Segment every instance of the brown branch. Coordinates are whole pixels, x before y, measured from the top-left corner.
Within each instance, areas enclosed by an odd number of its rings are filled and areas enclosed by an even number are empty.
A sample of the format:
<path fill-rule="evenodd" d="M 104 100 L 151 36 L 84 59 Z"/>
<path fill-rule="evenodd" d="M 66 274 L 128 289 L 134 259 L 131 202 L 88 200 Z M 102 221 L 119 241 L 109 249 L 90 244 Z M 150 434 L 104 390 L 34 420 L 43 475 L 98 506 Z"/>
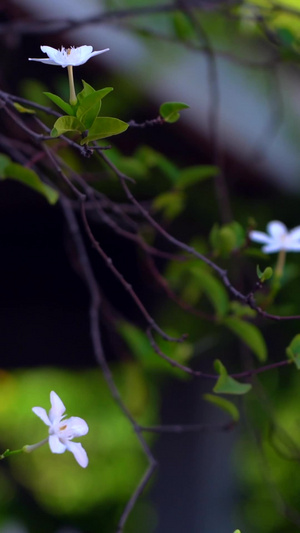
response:
<path fill-rule="evenodd" d="M 147 443 L 142 434 L 142 430 L 129 411 L 123 401 L 115 382 L 103 350 L 100 328 L 100 312 L 101 300 L 98 285 L 93 272 L 85 247 L 77 221 L 68 199 L 61 197 L 60 201 L 72 238 L 77 250 L 78 260 L 81 267 L 81 272 L 90 297 L 90 306 L 89 310 L 90 322 L 90 331 L 95 358 L 101 368 L 105 380 L 112 396 L 116 402 L 119 408 L 131 425 L 144 452 L 149 464 L 148 468 L 135 490 L 124 510 L 119 521 L 118 532 L 122 532 L 129 515 L 133 508 L 138 498 L 142 493 L 145 487 L 149 481 L 156 467 L 156 462 L 152 453 Z"/>

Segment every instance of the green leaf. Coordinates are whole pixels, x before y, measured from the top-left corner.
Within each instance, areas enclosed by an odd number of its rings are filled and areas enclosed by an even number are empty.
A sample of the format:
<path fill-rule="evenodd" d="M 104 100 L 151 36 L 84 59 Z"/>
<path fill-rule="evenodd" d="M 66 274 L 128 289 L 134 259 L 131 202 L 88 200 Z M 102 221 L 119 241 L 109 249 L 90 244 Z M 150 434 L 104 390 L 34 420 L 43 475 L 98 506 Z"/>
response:
<path fill-rule="evenodd" d="M 77 97 L 80 107 L 86 100 L 86 99 L 91 97 L 94 95 L 96 99 L 95 101 L 97 100 L 101 100 L 108 94 L 112 91 L 115 90 L 111 87 L 107 87 L 96 91 L 96 90 L 92 88 L 92 87 L 82 80 L 84 85 L 84 89 L 79 93 L 78 93 Z"/>
<path fill-rule="evenodd" d="M 196 37 L 195 36 L 195 31 L 192 24 L 191 23 L 189 18 L 186 14 L 179 11 L 176 11 L 173 16 L 172 19 L 175 32 L 177 37 L 182 40 L 191 40 Z"/>
<path fill-rule="evenodd" d="M 180 189 L 186 188 L 197 183 L 205 180 L 218 174 L 219 170 L 217 166 L 202 165 L 197 166 L 192 166 L 181 170 L 176 181 L 176 188 L 182 188 Z"/>
<path fill-rule="evenodd" d="M 107 95 L 115 89 L 112 87 L 107 87 L 100 89 L 96 91 L 95 90 L 95 95 L 97 95 L 97 98 L 101 99 L 101 100 Z"/>
<path fill-rule="evenodd" d="M 177 166 L 165 156 L 159 152 L 148 146 L 141 146 L 136 152 L 135 156 L 150 169 L 158 168 L 164 173 L 171 183 L 175 184 L 179 173 Z"/>
<path fill-rule="evenodd" d="M 257 270 L 256 268 L 258 278 L 259 278 L 262 283 L 271 278 L 273 274 L 273 269 L 270 267 L 266 267 L 262 272 L 260 269 L 259 265 L 257 265 Z"/>
<path fill-rule="evenodd" d="M 217 224 L 214 225 L 210 233 L 209 239 L 213 248 L 216 253 L 220 254 L 225 257 L 226 257 L 234 250 L 241 247 L 245 241 L 245 232 L 242 226 L 238 222 L 234 221 L 232 223 L 226 224 L 221 227 Z"/>
<path fill-rule="evenodd" d="M 55 123 L 51 132 L 51 137 L 56 137 L 61 135 L 67 132 L 72 131 L 80 132 L 80 133 L 84 132 L 86 128 L 84 126 L 79 120 L 77 117 L 67 116 L 63 116 L 59 118 L 58 118 Z"/>
<path fill-rule="evenodd" d="M 134 356 L 146 369 L 155 372 L 172 374 L 177 376 L 182 379 L 187 379 L 188 375 L 184 373 L 180 370 L 172 366 L 156 354 L 153 349 L 146 334 L 142 331 L 128 322 L 123 321 L 118 324 L 118 330 Z M 182 364 L 185 364 L 191 357 L 193 353 L 193 348 L 192 344 L 186 343 L 173 345 L 167 341 L 161 341 L 161 350 L 169 357 Z M 178 332 L 173 332 L 174 336 L 177 336 Z"/>
<path fill-rule="evenodd" d="M 101 102 L 103 97 L 107 94 L 113 90 L 113 88 L 105 88 L 107 89 L 102 89 L 98 91 L 95 91 L 84 98 L 81 102 L 77 108 L 76 115 L 79 120 L 83 123 L 86 129 L 89 129 L 98 115 L 101 107 Z"/>
<path fill-rule="evenodd" d="M 231 301 L 229 307 L 230 313 L 231 313 L 237 317 L 246 317 L 255 318 L 257 314 L 257 312 L 253 309 L 248 306 L 249 305 L 242 304 L 236 300 L 232 300 L 234 301 Z"/>
<path fill-rule="evenodd" d="M 145 368 L 152 371 L 165 372 L 169 370 L 167 363 L 155 354 L 149 342 L 147 335 L 136 327 L 129 323 L 123 321 L 118 324 L 118 330 L 121 335 L 134 356 L 143 366 Z"/>
<path fill-rule="evenodd" d="M 286 353 L 289 359 L 293 361 L 295 364 L 297 369 L 300 370 L 300 334 L 297 334 L 292 340 L 288 347 L 286 349 Z"/>
<path fill-rule="evenodd" d="M 18 112 L 23 113 L 35 114 L 36 112 L 35 110 L 25 107 L 20 104 L 16 102 L 13 103 L 13 104 L 15 108 Z"/>
<path fill-rule="evenodd" d="M 137 158 L 135 153 L 131 156 L 127 157 L 114 146 L 112 146 L 109 152 L 110 161 L 116 165 L 121 172 L 132 177 L 134 179 L 144 179 L 148 177 L 148 171 L 147 167 L 144 162 Z"/>
<path fill-rule="evenodd" d="M 0 178 L 5 178 L 5 168 L 11 163 L 11 159 L 6 155 L 4 154 L 0 154 Z"/>
<path fill-rule="evenodd" d="M 48 201 L 52 205 L 56 203 L 59 197 L 58 192 L 51 187 L 47 185 L 42 182 L 37 174 L 31 169 L 25 167 L 17 163 L 10 162 L 4 169 L 4 175 L 1 179 L 11 178 L 22 183 L 26 185 L 37 192 L 43 195 Z"/>
<path fill-rule="evenodd" d="M 235 236 L 236 241 L 235 244 L 235 248 L 239 248 L 245 244 L 245 241 L 246 233 L 242 225 L 236 221 L 232 221 L 232 222 L 227 225 L 227 226 L 231 228 Z"/>
<path fill-rule="evenodd" d="M 91 141 L 106 138 L 115 135 L 119 134 L 127 130 L 128 124 L 118 119 L 110 117 L 99 117 L 95 119 L 95 120 L 92 126 L 89 130 L 87 137 L 86 137 L 80 141 L 80 145 L 86 144 Z"/>
<path fill-rule="evenodd" d="M 77 94 L 77 97 L 79 104 L 83 101 L 84 98 L 91 94 L 95 92 L 95 90 L 93 87 L 83 80 L 82 79 L 83 87 L 82 91 Z"/>
<path fill-rule="evenodd" d="M 172 191 L 170 192 L 162 193 L 155 198 L 152 205 L 155 210 L 162 210 L 164 215 L 167 220 L 172 220 L 178 216 L 183 210 L 185 206 L 185 201 L 186 199 L 184 194 L 178 191 Z"/>
<path fill-rule="evenodd" d="M 255 326 L 238 318 L 234 317 L 229 317 L 224 320 L 223 324 L 226 326 L 242 340 L 255 354 L 260 362 L 265 362 L 267 358 L 267 349 L 265 341 L 259 329 Z"/>
<path fill-rule="evenodd" d="M 213 389 L 214 392 L 218 394 L 222 393 L 225 394 L 243 395 L 250 391 L 252 387 L 251 384 L 247 384 L 241 383 L 236 380 L 230 376 L 229 376 L 225 367 L 220 360 L 216 360 L 214 363 L 215 370 L 220 376 L 216 384 Z"/>
<path fill-rule="evenodd" d="M 94 94 L 93 94 L 83 100 L 82 104 L 80 104 L 77 110 L 76 115 L 77 117 L 82 123 L 85 127 L 85 129 L 89 129 L 98 115 L 101 107 L 101 100 L 98 99 L 94 100 Z"/>
<path fill-rule="evenodd" d="M 207 393 L 203 395 L 203 398 L 207 401 L 217 406 L 221 409 L 229 414 L 236 423 L 239 420 L 240 416 L 239 412 L 235 404 L 232 402 L 224 398 Z"/>
<path fill-rule="evenodd" d="M 52 93 L 48 92 L 44 92 L 45 95 L 60 108 L 66 113 L 71 116 L 75 116 L 75 107 L 68 103 L 58 96 Z"/>
<path fill-rule="evenodd" d="M 163 103 L 160 107 L 160 114 L 161 116 L 165 121 L 169 123 L 173 123 L 177 121 L 180 117 L 179 111 L 183 109 L 185 109 L 189 108 L 189 105 L 183 103 L 177 102 L 165 102 L 167 103 Z"/>
<path fill-rule="evenodd" d="M 210 233 L 209 238 L 211 244 L 215 253 L 220 254 L 225 257 L 229 255 L 231 251 L 235 248 L 236 239 L 234 233 L 230 227 L 224 226 L 220 228 L 218 224 L 214 224 Z"/>
<path fill-rule="evenodd" d="M 197 279 L 197 283 L 201 288 L 208 298 L 215 309 L 218 316 L 221 317 L 227 313 L 229 304 L 229 300 L 227 292 L 222 283 L 217 279 L 208 271 L 202 268 L 197 266 L 193 266 L 190 270 Z"/>
<path fill-rule="evenodd" d="M 91 95 L 96 92 L 100 95 L 101 92 L 101 98 L 103 98 L 113 90 L 113 88 L 111 87 L 107 87 L 96 91 L 93 87 L 83 80 L 82 79 L 83 87 L 82 91 L 77 94 L 77 98 L 80 105 L 84 100 L 85 98 Z"/>
<path fill-rule="evenodd" d="M 150 361 L 153 356 L 153 350 L 145 333 L 136 327 L 127 322 L 123 321 L 118 324 L 118 330 L 126 342 L 137 359 L 143 358 L 148 360 L 149 357 Z"/>
<path fill-rule="evenodd" d="M 295 43 L 296 39 L 295 35 L 287 28 L 278 28 L 277 31 L 277 36 L 279 37 L 281 44 L 287 47 L 290 47 Z"/>

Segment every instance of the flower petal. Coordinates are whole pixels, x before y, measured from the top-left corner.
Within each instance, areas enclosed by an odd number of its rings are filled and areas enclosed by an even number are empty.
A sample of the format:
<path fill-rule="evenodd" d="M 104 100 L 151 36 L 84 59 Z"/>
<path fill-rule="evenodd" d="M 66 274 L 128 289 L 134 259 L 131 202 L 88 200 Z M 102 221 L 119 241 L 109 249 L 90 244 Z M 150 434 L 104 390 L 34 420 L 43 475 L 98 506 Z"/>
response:
<path fill-rule="evenodd" d="M 89 428 L 85 420 L 79 417 L 71 417 L 68 419 L 64 420 L 64 422 L 67 426 L 69 431 L 73 434 L 71 438 L 78 437 L 88 434 Z"/>
<path fill-rule="evenodd" d="M 287 238 L 286 242 L 284 246 L 284 249 L 287 251 L 291 251 L 293 252 L 300 251 L 300 241 L 294 241 Z"/>
<path fill-rule="evenodd" d="M 74 60 L 76 57 L 76 61 L 79 61 L 75 63 L 77 64 L 75 65 L 85 63 L 91 56 L 92 51 L 93 53 L 93 47 L 88 45 L 84 45 L 76 48 L 72 48 L 71 51 L 70 56 L 74 55 Z"/>
<path fill-rule="evenodd" d="M 249 238 L 255 242 L 262 243 L 268 243 L 273 242 L 273 240 L 270 236 L 265 233 L 258 231 L 254 231 L 254 230 L 249 232 Z"/>
<path fill-rule="evenodd" d="M 99 51 L 94 51 L 93 53 L 93 46 L 84 45 L 83 46 L 76 48 L 71 49 L 70 55 L 68 56 L 69 62 L 68 60 L 68 64 L 75 66 L 79 66 L 85 63 L 92 57 L 108 51 L 110 49 L 106 49 Z"/>
<path fill-rule="evenodd" d="M 99 55 L 105 52 L 110 50 L 111 49 L 107 48 L 99 51 L 93 51 L 90 55 L 90 57 L 95 57 L 93 56 Z"/>
<path fill-rule="evenodd" d="M 66 409 L 62 401 L 57 394 L 53 391 L 52 390 L 50 394 L 51 408 L 49 412 L 49 418 L 51 422 L 52 423 L 57 420 L 62 418 L 62 416 Z"/>
<path fill-rule="evenodd" d="M 288 231 L 286 225 L 279 221 L 272 221 L 267 224 L 267 230 L 268 232 L 272 238 L 277 240 L 282 239 L 282 237 L 288 234 Z"/>
<path fill-rule="evenodd" d="M 41 407 L 33 407 L 32 410 L 47 426 L 50 426 L 51 424 L 49 418 L 45 409 Z"/>
<path fill-rule="evenodd" d="M 262 251 L 267 254 L 269 253 L 273 253 L 278 252 L 283 249 L 285 249 L 285 245 L 279 242 L 272 241 L 272 242 L 262 247 Z"/>
<path fill-rule="evenodd" d="M 288 236 L 289 240 L 294 241 L 299 241 L 300 243 L 300 226 L 297 226 L 290 231 Z"/>
<path fill-rule="evenodd" d="M 80 443 L 70 442 L 67 443 L 67 448 L 74 456 L 76 460 L 81 467 L 86 468 L 88 464 L 88 458 L 87 454 L 85 450 Z"/>
<path fill-rule="evenodd" d="M 49 445 L 51 452 L 57 454 L 61 454 L 65 452 L 67 448 L 67 446 L 60 441 L 57 435 L 50 435 L 49 438 Z"/>
<path fill-rule="evenodd" d="M 51 65 L 57 65 L 57 62 L 54 61 L 48 58 L 28 58 L 28 60 L 33 61 L 35 61 L 45 63 Z"/>
<path fill-rule="evenodd" d="M 41 46 L 40 47 L 41 51 L 48 55 L 48 59 L 49 58 L 56 64 L 60 64 L 62 54 L 62 50 L 64 50 L 65 49 L 59 50 L 49 46 L 43 45 Z"/>

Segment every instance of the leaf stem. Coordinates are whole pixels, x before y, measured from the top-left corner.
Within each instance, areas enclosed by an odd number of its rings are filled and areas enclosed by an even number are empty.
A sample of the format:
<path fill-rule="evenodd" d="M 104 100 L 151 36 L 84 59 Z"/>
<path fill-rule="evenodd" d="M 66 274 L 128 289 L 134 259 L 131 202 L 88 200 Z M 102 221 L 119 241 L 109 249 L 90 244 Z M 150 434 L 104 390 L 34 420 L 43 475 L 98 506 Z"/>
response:
<path fill-rule="evenodd" d="M 280 279 L 282 276 L 284 268 L 286 255 L 286 251 L 285 249 L 281 249 L 279 253 L 275 270 L 275 274 L 276 278 Z"/>

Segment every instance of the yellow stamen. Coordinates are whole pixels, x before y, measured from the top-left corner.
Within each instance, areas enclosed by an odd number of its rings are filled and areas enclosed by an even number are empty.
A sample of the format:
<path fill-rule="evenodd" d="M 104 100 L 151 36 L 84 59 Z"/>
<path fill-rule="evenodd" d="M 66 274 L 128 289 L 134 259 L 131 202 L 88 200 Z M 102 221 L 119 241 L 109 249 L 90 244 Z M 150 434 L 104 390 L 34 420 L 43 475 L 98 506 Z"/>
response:
<path fill-rule="evenodd" d="M 63 425 L 65 426 L 62 426 L 59 428 L 61 432 L 62 431 L 65 430 L 67 427 L 67 425 Z"/>

